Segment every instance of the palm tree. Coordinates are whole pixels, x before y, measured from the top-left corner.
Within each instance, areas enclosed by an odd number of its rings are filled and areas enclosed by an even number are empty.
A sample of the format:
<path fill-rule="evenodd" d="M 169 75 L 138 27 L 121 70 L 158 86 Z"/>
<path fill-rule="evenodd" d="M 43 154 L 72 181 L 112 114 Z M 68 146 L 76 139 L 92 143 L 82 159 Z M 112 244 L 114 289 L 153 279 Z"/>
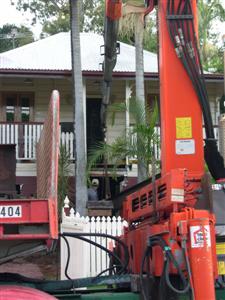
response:
<path fill-rule="evenodd" d="M 120 33 L 123 35 L 134 35 L 135 39 L 135 51 L 136 73 L 136 99 L 144 106 L 145 101 L 144 80 L 144 74 L 143 53 L 143 49 L 144 27 L 144 18 L 146 10 L 145 5 L 145 0 L 124 0 L 125 4 L 123 6 L 123 15 L 121 19 L 120 26 Z M 147 172 L 144 161 L 138 157 L 138 182 L 143 181 L 147 176 Z M 138 141 L 137 145 L 142 145 L 141 137 L 139 136 L 139 132 L 137 132 L 137 139 Z M 144 126 L 145 118 L 142 119 Z"/>
<path fill-rule="evenodd" d="M 75 145 L 75 191 L 76 211 L 80 213 L 81 216 L 85 215 L 86 209 L 87 196 L 86 175 L 86 140 L 84 111 L 83 90 L 81 64 L 80 41 L 80 10 L 81 0 L 70 0 L 71 16 L 71 41 L 73 80 L 74 109 L 74 123 Z"/>
<path fill-rule="evenodd" d="M 158 110 L 156 105 L 152 112 L 148 106 L 148 105 L 133 98 L 131 98 L 129 108 L 127 107 L 125 103 L 120 103 L 109 106 L 108 110 L 107 112 L 112 114 L 112 125 L 114 125 L 115 117 L 116 113 L 120 112 L 124 112 L 129 109 L 129 112 L 134 121 L 134 125 L 127 133 L 126 130 L 110 144 L 103 142 L 99 142 L 91 148 L 88 154 L 88 165 L 87 172 L 90 174 L 91 169 L 106 158 L 108 162 L 113 165 L 112 170 L 108 169 L 107 171 L 116 177 L 116 173 L 117 167 L 123 163 L 126 157 L 131 158 L 137 158 L 143 162 L 144 172 L 146 175 L 145 179 L 151 175 L 152 169 L 152 165 L 155 160 L 154 149 L 159 143 L 159 137 L 155 130 L 156 123 L 158 119 Z"/>

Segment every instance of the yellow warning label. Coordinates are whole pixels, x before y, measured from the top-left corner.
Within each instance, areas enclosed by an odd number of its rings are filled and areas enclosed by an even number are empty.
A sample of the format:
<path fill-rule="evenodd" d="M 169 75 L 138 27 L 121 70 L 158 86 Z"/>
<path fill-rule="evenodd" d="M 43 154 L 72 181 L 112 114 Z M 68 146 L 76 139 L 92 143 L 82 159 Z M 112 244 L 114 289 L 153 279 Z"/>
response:
<path fill-rule="evenodd" d="M 225 275 L 225 262 L 223 261 L 218 261 L 218 271 L 219 275 Z"/>
<path fill-rule="evenodd" d="M 181 118 L 176 118 L 176 138 L 179 139 L 185 139 L 192 138 L 192 121 L 191 117 L 185 117 Z"/>
<path fill-rule="evenodd" d="M 225 255 L 225 243 L 216 243 L 216 254 L 219 255 Z"/>

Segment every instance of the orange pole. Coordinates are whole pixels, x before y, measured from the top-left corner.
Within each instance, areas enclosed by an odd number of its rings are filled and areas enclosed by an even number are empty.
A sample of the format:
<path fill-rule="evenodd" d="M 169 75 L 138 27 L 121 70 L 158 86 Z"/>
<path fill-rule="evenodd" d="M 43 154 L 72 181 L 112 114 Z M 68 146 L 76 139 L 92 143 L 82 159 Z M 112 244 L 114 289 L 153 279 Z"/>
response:
<path fill-rule="evenodd" d="M 188 250 L 192 275 L 192 279 L 194 290 L 195 300 L 215 300 L 214 272 L 213 247 L 214 247 L 213 240 L 211 237 L 212 229 L 208 218 L 204 218 L 200 219 L 195 219 L 189 220 L 189 224 L 190 242 Z"/>
<path fill-rule="evenodd" d="M 159 27 L 159 43 L 160 47 L 159 51 L 160 95 L 161 129 L 161 145 L 162 176 L 174 169 L 179 168 L 184 168 L 201 176 L 204 172 L 203 136 L 202 119 L 202 113 L 195 90 L 194 89 L 192 83 L 175 51 L 174 47 L 171 41 L 167 25 L 167 0 L 158 1 Z M 197 24 L 196 0 L 191 1 L 195 24 Z M 174 5 L 177 9 L 180 0 L 175 0 Z"/>

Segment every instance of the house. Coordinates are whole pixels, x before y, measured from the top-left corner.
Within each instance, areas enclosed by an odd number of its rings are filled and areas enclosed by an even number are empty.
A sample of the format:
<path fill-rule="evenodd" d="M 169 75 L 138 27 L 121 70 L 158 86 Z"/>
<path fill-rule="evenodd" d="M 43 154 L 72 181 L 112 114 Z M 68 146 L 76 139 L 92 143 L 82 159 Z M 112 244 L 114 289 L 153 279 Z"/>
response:
<path fill-rule="evenodd" d="M 23 184 L 22 193 L 26 196 L 33 194 L 36 189 L 35 143 L 38 139 L 47 110 L 50 94 L 53 89 L 58 89 L 61 95 L 61 140 L 70 152 L 71 161 L 73 157 L 73 110 L 71 68 L 70 33 L 60 33 L 7 52 L 0 54 L 0 144 L 16 144 L 16 179 L 18 184 Z M 102 67 L 103 57 L 100 53 L 100 46 L 104 44 L 102 36 L 92 33 L 81 33 L 81 49 L 84 95 L 86 102 L 87 147 L 101 138 L 100 119 L 100 107 L 102 95 Z M 114 71 L 111 98 L 111 102 L 120 102 L 130 98 L 135 82 L 135 48 L 121 42 L 116 66 Z M 146 100 L 150 101 L 159 95 L 158 65 L 156 54 L 144 51 L 145 86 L 146 94 Z M 218 100 L 223 93 L 223 74 L 206 74 L 205 78 L 208 90 L 214 125 L 216 131 L 219 112 L 219 105 Z M 121 113 L 117 115 L 116 125 L 112 127 L 108 123 L 107 138 L 110 142 L 123 131 L 126 126 L 131 126 L 128 115 Z M 136 174 L 133 170 L 129 175 L 130 182 L 134 182 Z M 101 178 L 102 172 L 97 170 L 95 174 Z"/>

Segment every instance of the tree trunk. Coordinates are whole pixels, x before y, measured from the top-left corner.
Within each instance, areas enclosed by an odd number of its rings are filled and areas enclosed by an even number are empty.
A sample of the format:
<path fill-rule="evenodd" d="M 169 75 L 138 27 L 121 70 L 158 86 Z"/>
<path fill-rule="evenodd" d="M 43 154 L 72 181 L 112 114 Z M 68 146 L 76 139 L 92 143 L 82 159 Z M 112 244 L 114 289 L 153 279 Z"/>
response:
<path fill-rule="evenodd" d="M 144 73 L 143 52 L 143 44 L 144 26 L 141 15 L 137 15 L 138 21 L 137 19 L 135 30 L 135 44 L 136 72 L 136 99 L 141 102 L 145 104 L 145 100 L 144 79 Z M 147 171 L 147 167 L 144 162 L 139 159 L 138 160 L 138 182 L 141 182 L 146 179 L 148 175 Z M 137 135 L 138 146 L 141 147 L 143 146 L 143 143 Z"/>
<path fill-rule="evenodd" d="M 84 100 L 83 93 L 82 72 L 81 67 L 80 39 L 80 24 L 79 20 L 80 14 L 80 0 L 70 0 L 71 20 L 71 43 L 72 65 L 73 88 L 74 104 L 74 123 L 75 145 L 75 190 L 76 212 L 83 216 L 86 212 L 87 193 L 86 176 L 86 144 L 85 119 L 84 115 L 86 98 Z"/>

